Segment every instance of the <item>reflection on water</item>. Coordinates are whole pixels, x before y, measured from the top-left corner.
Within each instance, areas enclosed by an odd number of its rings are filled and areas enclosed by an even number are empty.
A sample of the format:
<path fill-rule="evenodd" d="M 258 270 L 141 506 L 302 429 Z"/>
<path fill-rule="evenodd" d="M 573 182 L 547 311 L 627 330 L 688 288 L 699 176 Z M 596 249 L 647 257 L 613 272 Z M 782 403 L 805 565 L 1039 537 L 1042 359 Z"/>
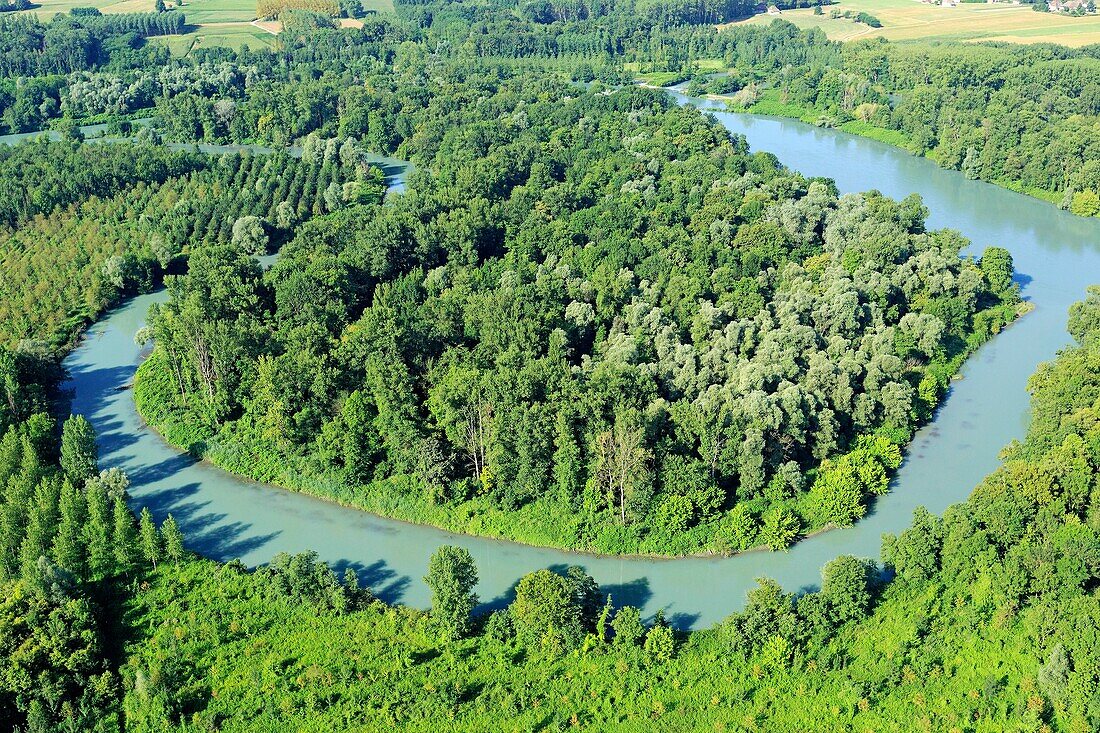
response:
<path fill-rule="evenodd" d="M 651 559 L 591 557 L 491 540 L 466 537 L 390 520 L 242 480 L 182 456 L 143 428 L 135 412 L 130 391 L 116 388 L 131 381 L 140 354 L 132 339 L 150 304 L 164 295 L 143 295 L 105 317 L 67 361 L 75 394 L 74 411 L 86 414 L 100 433 L 103 466 L 118 466 L 131 473 L 135 505 L 148 505 L 158 518 L 170 511 L 180 520 L 192 547 L 217 559 L 239 558 L 253 566 L 279 553 L 311 549 L 340 570 L 352 566 L 380 597 L 417 606 L 429 605 L 428 591 L 422 580 L 431 551 L 444 542 L 464 546 L 474 555 L 482 579 L 477 592 L 489 608 L 505 604 L 518 577 L 537 568 L 581 564 L 621 603 L 639 604 L 650 614 L 661 608 L 678 627 L 709 626 L 740 606 L 756 577 L 767 574 L 793 591 L 817 586 L 822 565 L 839 554 L 877 557 L 882 533 L 902 531 L 918 504 L 937 512 L 962 499 L 996 465 L 999 448 L 1025 433 L 1028 404 L 1026 381 L 1039 362 L 1049 359 L 1069 340 L 1064 327 L 1067 308 L 1100 276 L 1100 221 L 1077 218 L 1037 200 L 943 170 L 931 162 L 877 142 L 792 121 L 715 112 L 731 131 L 745 135 L 753 149 L 773 152 L 783 163 L 808 175 L 832 177 L 842 192 L 876 189 L 896 198 L 918 191 L 931 211 L 930 226 L 955 228 L 973 241 L 976 253 L 988 245 L 1006 246 L 1013 254 L 1025 295 L 1037 309 L 981 350 L 966 365 L 934 423 L 919 433 L 889 495 L 880 498 L 857 526 L 814 536 L 784 553 L 755 552 L 732 558 Z"/>

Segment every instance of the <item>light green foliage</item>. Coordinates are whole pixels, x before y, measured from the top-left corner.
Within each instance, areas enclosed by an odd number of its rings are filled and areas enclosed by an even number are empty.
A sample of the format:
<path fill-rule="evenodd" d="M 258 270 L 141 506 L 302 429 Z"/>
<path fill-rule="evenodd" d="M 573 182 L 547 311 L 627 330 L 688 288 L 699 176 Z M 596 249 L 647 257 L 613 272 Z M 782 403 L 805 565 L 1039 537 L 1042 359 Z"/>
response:
<path fill-rule="evenodd" d="M 95 434 L 90 424 L 83 415 L 71 416 L 64 422 L 62 434 L 61 451 L 61 465 L 70 481 L 77 485 L 98 474 L 98 451 L 95 441 Z"/>
<path fill-rule="evenodd" d="M 145 560 L 155 568 L 159 560 L 163 557 L 164 551 L 163 539 L 153 519 L 148 507 L 143 507 L 140 514 L 139 527 L 141 550 Z"/>
<path fill-rule="evenodd" d="M 424 581 L 432 591 L 432 615 L 449 636 L 455 638 L 463 636 L 469 628 L 471 614 L 477 603 L 477 596 L 473 591 L 478 579 L 477 571 L 472 558 L 466 549 L 452 546 L 441 546 L 432 556 Z"/>
<path fill-rule="evenodd" d="M 800 532 L 800 523 L 797 516 L 791 510 L 781 507 L 777 507 L 764 515 L 759 535 L 759 540 L 773 550 L 784 550 L 794 543 Z"/>
<path fill-rule="evenodd" d="M 862 618 L 867 615 L 872 599 L 870 586 L 872 575 L 876 570 L 873 563 L 850 556 L 842 556 L 827 564 L 822 572 L 823 581 L 820 593 L 829 606 L 836 621 L 840 623 Z"/>
<path fill-rule="evenodd" d="M 645 630 L 642 624 L 639 610 L 632 606 L 625 606 L 617 610 L 611 623 L 611 627 L 614 633 L 614 644 L 630 647 L 634 646 L 641 642 L 645 634 Z"/>
<path fill-rule="evenodd" d="M 651 664 L 658 665 L 668 662 L 673 656 L 675 652 L 675 639 L 672 631 L 668 626 L 654 625 L 646 634 L 644 645 L 644 651 Z"/>
<path fill-rule="evenodd" d="M 178 562 L 185 558 L 185 551 L 182 534 L 174 518 L 169 514 L 163 523 L 160 529 L 161 536 L 163 540 L 164 554 L 167 559 L 172 562 Z"/>
<path fill-rule="evenodd" d="M 530 574 L 521 579 L 516 587 L 514 600 L 509 609 L 519 640 L 534 650 L 541 649 L 553 653 L 573 647 L 580 641 L 583 631 L 580 616 L 580 609 L 574 604 L 571 584 L 560 575 L 544 569 Z"/>

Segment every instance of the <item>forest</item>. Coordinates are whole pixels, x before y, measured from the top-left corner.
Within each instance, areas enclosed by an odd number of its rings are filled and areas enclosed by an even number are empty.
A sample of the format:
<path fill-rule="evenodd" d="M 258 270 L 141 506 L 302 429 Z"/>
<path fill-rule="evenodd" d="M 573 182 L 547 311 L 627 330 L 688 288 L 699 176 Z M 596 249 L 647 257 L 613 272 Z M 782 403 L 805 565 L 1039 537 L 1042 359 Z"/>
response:
<path fill-rule="evenodd" d="M 711 23 L 746 14 L 743 6 L 711 7 L 706 3 L 623 3 L 400 3 L 400 20 L 369 16 L 361 29 L 335 29 L 328 20 L 285 35 L 279 54 L 211 48 L 185 60 L 166 60 L 160 47 L 143 43 L 142 37 L 158 32 L 165 17 L 99 26 L 95 18 L 61 18 L 47 24 L 0 16 L 0 114 L 10 131 L 34 130 L 51 120 L 158 106 L 169 137 L 189 141 L 197 129 L 205 140 L 286 144 L 315 130 L 326 137 L 350 133 L 333 126 L 346 115 L 374 117 L 371 150 L 393 153 L 405 136 L 396 103 L 415 90 L 393 87 L 392 59 L 415 65 L 417 53 L 401 42 L 435 39 L 448 58 L 535 69 L 561 78 L 617 84 L 630 80 L 629 66 L 668 81 L 692 82 L 692 91 L 716 93 L 739 109 L 792 116 L 884 140 L 974 177 L 1047 199 L 1081 216 L 1100 216 L 1100 81 L 1100 44 L 1074 49 L 1048 44 L 1021 46 L 963 43 L 893 44 L 877 39 L 842 44 L 778 20 L 768 26 L 733 26 L 718 32 Z M 344 84 L 347 73 L 375 77 L 369 107 L 359 107 L 365 90 Z M 50 74 L 23 85 L 12 84 L 14 75 Z M 365 119 L 355 119 L 356 137 L 366 139 Z M 291 70 L 306 66 L 328 73 L 300 75 Z M 728 73 L 703 73 L 714 62 Z M 66 103 L 75 94 L 83 103 Z M 42 49 L 25 56 L 26 47 Z"/>
<path fill-rule="evenodd" d="M 149 144 L 82 145 L 70 142 L 33 141 L 0 151 L 0 188 L 12 192 L 0 206 L 0 213 L 13 225 L 0 234 L 0 345 L 50 336 L 53 346 L 64 346 L 89 322 L 125 295 L 150 290 L 190 249 L 229 241 L 253 255 L 277 246 L 296 223 L 346 205 L 345 195 L 357 202 L 380 197 L 383 187 L 380 171 L 367 165 L 335 171 L 317 161 L 309 165 L 286 154 L 228 155 L 219 160 Z"/>
<path fill-rule="evenodd" d="M 473 590 L 479 571 L 465 550 L 443 546 L 424 571 L 434 599 L 428 613 L 381 602 L 350 572 L 343 579 L 309 553 L 279 557 L 256 571 L 193 557 L 171 516 L 158 526 L 145 509 L 136 519 L 124 504 L 128 480 L 119 470 L 98 471 L 94 433 L 82 417 L 64 419 L 59 438 L 30 378 L 6 379 L 25 407 L 0 440 L 2 593 L 0 617 L 0 721 L 16 730 L 127 730 L 382 729 L 437 730 L 441 720 L 465 730 L 499 730 L 502 722 L 521 727 L 639 728 L 671 722 L 692 727 L 840 730 L 880 728 L 1091 731 L 1100 723 L 1100 633 L 1097 583 L 1100 578 L 1099 493 L 1100 295 L 1099 287 L 1069 313 L 1075 343 L 1031 380 L 1034 419 L 1024 442 L 1007 447 L 1003 464 L 964 502 L 937 516 L 918 509 L 909 530 L 883 539 L 884 574 L 869 561 L 843 556 L 824 567 L 820 589 L 794 596 L 764 578 L 740 610 L 712 629 L 684 634 L 605 595 L 579 567 L 537 571 L 521 579 L 506 607 L 483 610 Z"/>
<path fill-rule="evenodd" d="M 959 258 L 965 242 L 952 232 L 927 232 L 919 199 L 892 202 L 875 193 L 839 198 L 827 181 L 809 181 L 778 167 L 772 157 L 750 153 L 716 123 L 647 89 L 577 96 L 562 104 L 566 86 L 526 93 L 521 79 L 468 79 L 467 85 L 500 84 L 477 108 L 436 115 L 439 137 L 420 133 L 404 146 L 418 166 L 408 191 L 383 205 L 352 206 L 302 227 L 266 274 L 232 247 L 192 254 L 187 275 L 168 279 L 169 301 L 150 315 L 155 355 L 141 367 L 136 384 L 137 408 L 168 439 L 237 472 L 395 516 L 523 541 L 605 552 L 677 553 L 787 547 L 804 531 L 851 523 L 863 515 L 869 497 L 883 493 L 913 428 L 930 415 L 963 357 L 1014 319 L 1018 304 L 1009 253 L 993 247 L 978 262 Z"/>
<path fill-rule="evenodd" d="M 173 516 L 152 516 L 121 471 L 100 463 L 93 425 L 67 405 L 61 359 L 95 318 L 130 295 L 164 285 L 169 293 L 138 337 L 153 347 L 132 388 L 141 414 L 171 442 L 236 472 L 380 513 L 478 534 L 608 553 L 686 554 L 784 548 L 813 531 L 856 523 L 887 487 L 916 428 L 930 419 L 965 358 L 1024 312 L 1009 251 L 992 245 L 978 253 L 955 231 L 930 229 L 920 197 L 893 200 L 875 191 L 840 196 L 831 180 L 806 178 L 666 93 L 633 84 L 633 69 L 673 74 L 742 108 L 796 115 L 891 140 L 968 175 L 1041 194 L 1079 214 L 1097 213 L 1095 48 L 838 44 L 783 24 L 716 32 L 710 24 L 742 13 L 740 3 L 398 3 L 398 14 L 341 30 L 298 9 L 274 52 L 209 48 L 180 60 L 144 38 L 184 23 L 180 14 L 0 16 L 0 113 L 9 132 L 55 126 L 65 137 L 0 147 L 0 728 L 15 731 L 592 729 L 1095 731 L 1100 724 L 1100 287 L 1069 311 L 1070 346 L 1031 378 L 1031 427 L 968 499 L 937 516 L 920 508 L 906 531 L 883 537 L 879 562 L 844 554 L 823 566 L 820 584 L 793 591 L 766 577 L 715 627 L 687 632 L 659 611 L 649 616 L 593 581 L 583 564 L 532 571 L 500 600 L 477 597 L 478 566 L 464 549 L 443 544 L 423 569 L 432 607 L 424 611 L 380 600 L 372 574 L 331 568 L 306 548 L 254 568 L 197 557 Z M 404 191 L 390 191 L 373 153 L 411 161 Z M 262 144 L 221 155 L 172 150 L 163 141 Z M 115 142 L 84 140 L 76 125 L 94 119 L 111 123 Z M 735 73 L 704 79 L 695 64 L 718 57 Z"/>

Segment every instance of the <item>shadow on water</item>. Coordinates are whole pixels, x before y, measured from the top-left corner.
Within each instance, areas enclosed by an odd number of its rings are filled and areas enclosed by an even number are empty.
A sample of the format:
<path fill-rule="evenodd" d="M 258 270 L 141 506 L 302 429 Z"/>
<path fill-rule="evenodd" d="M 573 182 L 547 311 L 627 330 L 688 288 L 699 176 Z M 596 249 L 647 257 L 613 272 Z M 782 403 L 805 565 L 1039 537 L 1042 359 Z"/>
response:
<path fill-rule="evenodd" d="M 218 561 L 228 561 L 240 558 L 262 548 L 280 535 L 281 531 L 256 534 L 251 523 L 238 521 L 226 522 L 228 514 L 209 512 L 210 501 L 192 500 L 201 490 L 200 484 L 193 482 L 184 485 L 147 492 L 131 501 L 135 509 L 148 508 L 155 521 L 161 524 L 170 513 L 185 535 L 187 548 Z"/>
<path fill-rule="evenodd" d="M 349 568 L 355 572 L 361 587 L 369 588 L 374 597 L 388 604 L 395 604 L 400 602 L 412 581 L 409 576 L 397 574 L 383 559 L 365 565 L 361 562 L 344 559 L 329 563 L 341 578 Z"/>
<path fill-rule="evenodd" d="M 612 598 L 613 605 L 617 608 L 628 605 L 642 609 L 646 607 L 653 595 L 648 578 L 643 577 L 622 583 L 606 583 L 601 587 L 604 593 Z"/>
<path fill-rule="evenodd" d="M 127 472 L 133 485 L 149 485 L 166 480 L 193 466 L 199 462 L 196 458 L 186 453 L 180 453 L 172 456 L 160 462 L 129 468 Z M 137 460 L 131 461 L 124 457 L 119 462 L 127 465 L 136 464 Z"/>
<path fill-rule="evenodd" d="M 1033 278 L 1029 275 L 1018 271 L 1014 273 L 1012 278 L 1013 282 L 1017 284 L 1020 290 L 1021 298 L 1024 300 L 1030 300 L 1026 293 L 1026 288 L 1033 282 Z"/>

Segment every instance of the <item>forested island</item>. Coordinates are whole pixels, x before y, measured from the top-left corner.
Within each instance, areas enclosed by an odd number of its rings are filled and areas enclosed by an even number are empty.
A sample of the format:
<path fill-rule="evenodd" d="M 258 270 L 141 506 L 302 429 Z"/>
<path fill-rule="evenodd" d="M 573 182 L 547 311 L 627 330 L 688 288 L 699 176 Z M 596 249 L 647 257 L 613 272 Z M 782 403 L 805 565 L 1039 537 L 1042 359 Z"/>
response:
<path fill-rule="evenodd" d="M 565 84 L 527 92 L 525 78 L 468 78 L 483 96 L 474 110 L 425 108 L 441 136 L 417 135 L 402 148 L 417 165 L 408 191 L 383 205 L 349 206 L 300 228 L 267 274 L 234 242 L 191 258 L 188 274 L 168 281 L 170 300 L 149 317 L 155 352 L 138 373 L 135 390 L 139 411 L 171 441 L 234 471 L 386 514 L 465 531 L 589 551 L 640 553 L 728 552 L 763 545 L 782 550 L 802 532 L 858 520 L 869 497 L 883 493 L 914 427 L 930 415 L 963 357 L 1013 319 L 1018 305 L 1009 253 L 994 247 L 975 263 L 958 256 L 965 242 L 950 232 L 925 232 L 921 201 L 892 202 L 877 194 L 838 198 L 827 181 L 808 181 L 747 150 L 716 123 L 654 91 L 578 92 Z M 346 140 L 307 138 L 306 162 L 326 149 L 337 167 Z M 428 98 L 451 108 L 464 93 L 446 95 L 428 90 Z"/>
<path fill-rule="evenodd" d="M 148 39 L 184 29 L 183 13 L 0 15 L 0 120 L 12 134 L 53 125 L 63 138 L 0 145 L 0 724 L 14 731 L 593 729 L 1091 731 L 1100 727 L 1100 293 L 1094 288 L 1068 314 L 1073 344 L 1033 376 L 1028 436 L 1004 448 L 1001 467 L 941 517 L 918 509 L 908 529 L 883 538 L 879 562 L 846 554 L 825 562 L 819 586 L 789 590 L 765 576 L 724 622 L 696 632 L 625 602 L 577 565 L 534 570 L 500 599 L 478 598 L 479 564 L 460 546 L 442 545 L 423 570 L 430 611 L 381 600 L 355 567 L 337 571 L 305 547 L 255 568 L 196 556 L 174 516 L 154 517 L 122 470 L 100 463 L 94 427 L 68 407 L 61 361 L 91 322 L 132 295 L 167 288 L 138 337 L 150 350 L 131 387 L 138 410 L 172 444 L 239 474 L 372 512 L 473 534 L 598 553 L 672 555 L 784 549 L 813 532 L 857 523 L 888 486 L 917 428 L 932 419 L 965 359 L 1025 312 L 1009 250 L 930 226 L 920 197 L 892 199 L 876 191 L 841 195 L 831 180 L 804 176 L 664 91 L 637 86 L 634 70 L 755 111 L 798 116 L 893 142 L 965 174 L 1043 196 L 1082 216 L 1100 214 L 1098 47 L 834 43 L 788 24 L 715 30 L 747 4 L 539 3 L 415 2 L 342 29 L 327 14 L 285 9 L 278 51 L 212 48 L 175 60 Z M 412 162 L 404 191 L 388 193 L 378 154 Z M 165 143 L 240 143 L 242 150 L 210 154 Z M 107 122 L 109 140 L 85 140 L 80 123 Z M 700 61 L 721 58 L 730 72 L 699 75 Z"/>

